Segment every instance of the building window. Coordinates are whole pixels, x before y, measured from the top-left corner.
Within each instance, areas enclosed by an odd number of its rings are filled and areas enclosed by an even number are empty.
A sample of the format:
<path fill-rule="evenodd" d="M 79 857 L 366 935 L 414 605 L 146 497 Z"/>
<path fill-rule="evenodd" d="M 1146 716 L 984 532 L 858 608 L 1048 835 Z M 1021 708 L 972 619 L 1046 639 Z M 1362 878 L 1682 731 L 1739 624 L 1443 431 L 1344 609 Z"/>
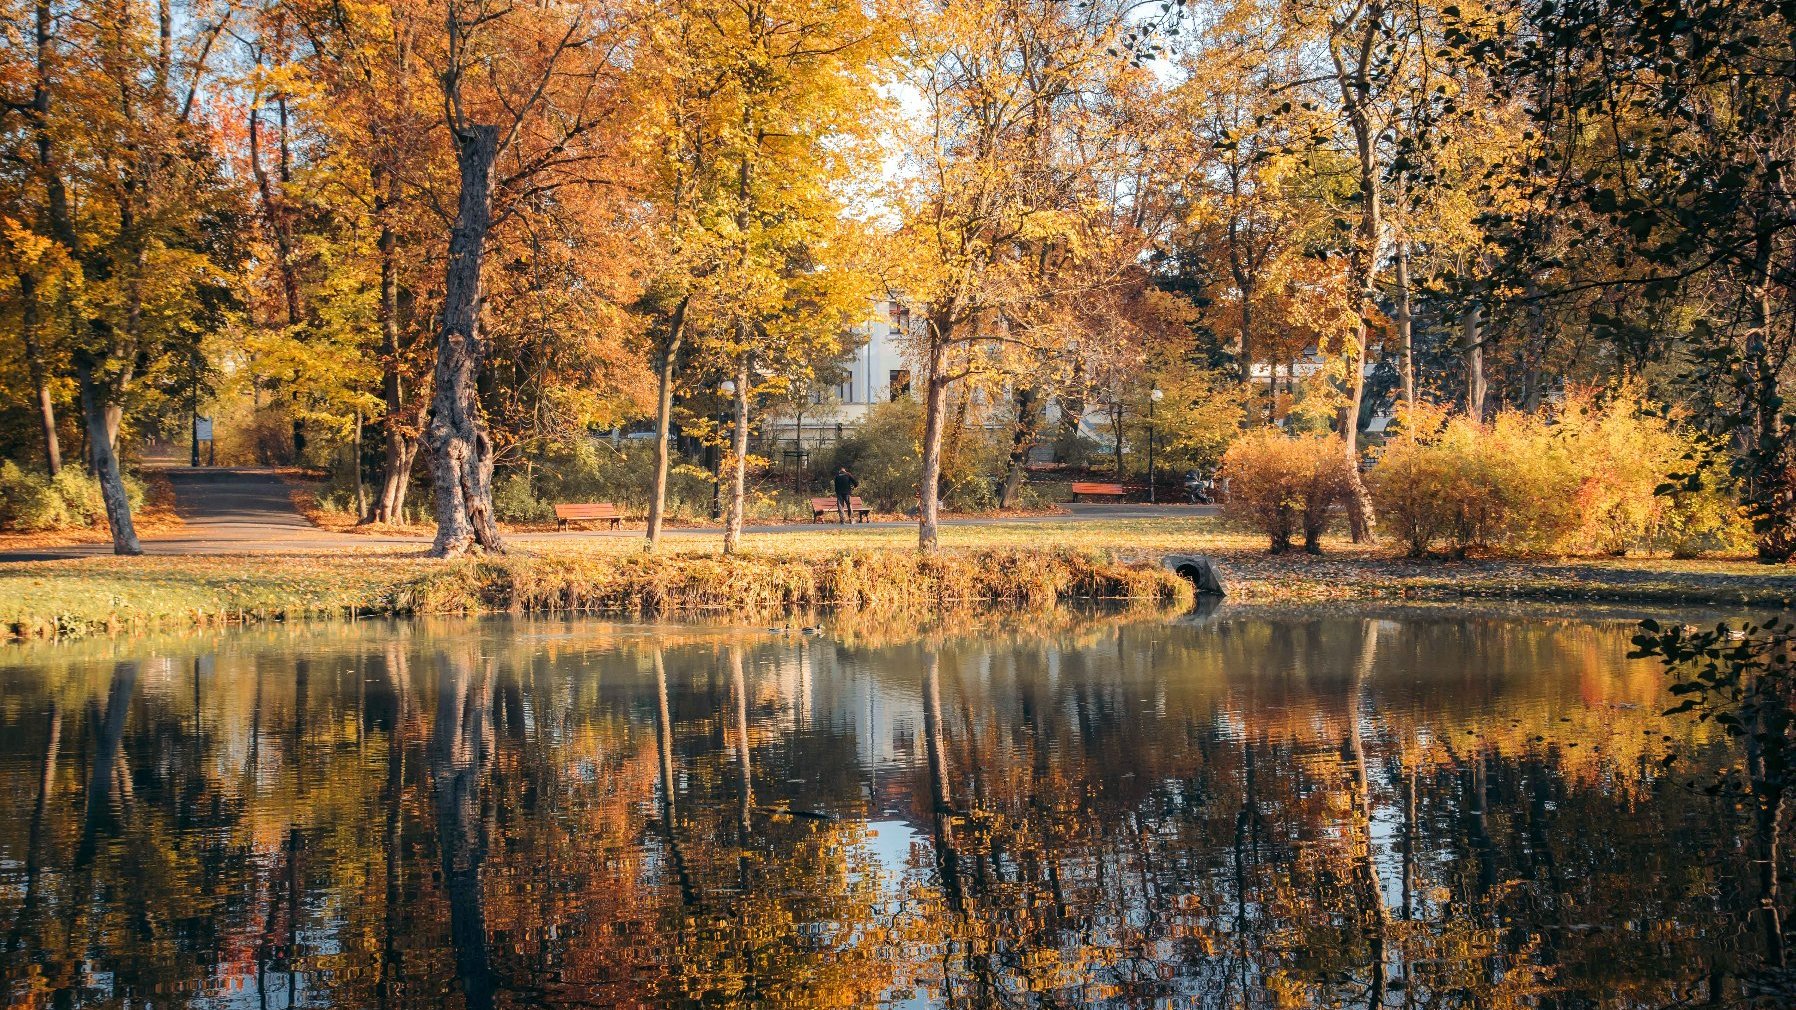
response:
<path fill-rule="evenodd" d="M 839 400 L 843 403 L 854 403 L 854 386 L 852 373 L 850 373 L 844 381 L 839 384 L 837 392 Z"/>
<path fill-rule="evenodd" d="M 889 373 L 889 379 L 890 399 L 895 402 L 909 395 L 911 387 L 911 374 L 909 369 L 892 369 Z"/>

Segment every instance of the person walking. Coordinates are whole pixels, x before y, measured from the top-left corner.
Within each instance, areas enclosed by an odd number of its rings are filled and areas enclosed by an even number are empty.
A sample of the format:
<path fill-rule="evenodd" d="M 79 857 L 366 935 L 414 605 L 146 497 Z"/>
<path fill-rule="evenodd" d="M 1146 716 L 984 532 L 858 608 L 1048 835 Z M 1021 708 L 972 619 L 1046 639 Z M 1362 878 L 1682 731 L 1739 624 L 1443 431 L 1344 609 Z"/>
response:
<path fill-rule="evenodd" d="M 853 516 L 852 493 L 858 486 L 858 481 L 845 466 L 839 468 L 833 480 L 839 524 L 847 524 Z"/>

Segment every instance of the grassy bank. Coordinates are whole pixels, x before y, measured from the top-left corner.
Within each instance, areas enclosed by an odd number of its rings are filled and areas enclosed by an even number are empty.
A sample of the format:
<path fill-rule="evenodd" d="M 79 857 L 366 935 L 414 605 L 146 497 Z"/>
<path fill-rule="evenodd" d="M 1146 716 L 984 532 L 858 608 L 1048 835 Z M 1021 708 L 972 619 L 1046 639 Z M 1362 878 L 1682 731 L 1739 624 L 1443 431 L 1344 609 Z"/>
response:
<path fill-rule="evenodd" d="M 1189 600 L 1190 587 L 1149 560 L 1126 560 L 1098 551 L 993 549 L 951 549 L 931 559 L 910 552 L 858 549 L 722 556 L 688 552 L 655 555 L 593 552 L 529 553 L 445 563 L 397 553 L 118 558 L 105 557 L 12 566 L 0 571 L 0 624 L 12 638 L 67 637 L 103 632 L 322 617 L 469 614 L 494 612 L 722 616 L 767 619 L 819 610 L 855 611 L 891 619 L 918 618 L 957 608 L 1028 610 L 1081 601 L 1142 601 L 1164 606 Z"/>
<path fill-rule="evenodd" d="M 1468 599 L 1621 603 L 1643 606 L 1788 607 L 1796 597 L 1796 571 L 1738 560 L 1682 561 L 1651 559 L 1412 561 L 1390 548 L 1366 549 L 1329 539 L 1324 556 L 1266 555 L 1261 539 L 1229 531 L 1211 518 L 1178 518 L 944 526 L 941 558 L 917 557 L 913 529 L 853 527 L 748 536 L 745 557 L 722 559 L 714 536 L 672 536 L 664 553 L 644 556 L 637 536 L 516 537 L 512 556 L 445 563 L 423 558 L 418 549 L 361 548 L 335 553 L 85 559 L 0 566 L 0 629 L 17 638 L 320 617 L 483 613 L 596 613 L 770 619 L 821 608 L 851 612 L 871 621 L 901 624 L 948 609 L 1026 611 L 1082 600 L 1181 601 L 1189 590 L 1156 566 L 1164 553 L 1206 553 L 1219 560 L 1233 602 L 1278 603 L 1363 599 L 1445 601 Z"/>

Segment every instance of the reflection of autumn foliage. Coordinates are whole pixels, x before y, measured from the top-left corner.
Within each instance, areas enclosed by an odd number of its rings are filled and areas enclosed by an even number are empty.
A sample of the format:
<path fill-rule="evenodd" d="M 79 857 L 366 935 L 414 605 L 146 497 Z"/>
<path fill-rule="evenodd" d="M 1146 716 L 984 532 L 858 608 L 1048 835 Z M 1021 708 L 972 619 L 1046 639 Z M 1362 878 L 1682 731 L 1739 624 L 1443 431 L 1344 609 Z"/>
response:
<path fill-rule="evenodd" d="M 1369 616 L 1224 611 L 1201 623 L 1124 617 L 1042 627 L 942 627 L 923 640 L 555 622 L 333 627 L 174 644 L 127 663 L 78 649 L 0 680 L 0 795 L 23 798 L 0 823 L 0 930 L 9 1003 L 110 1002 L 183 985 L 342 1006 L 865 1006 L 906 999 L 959 1006 L 1402 1006 L 1657 1005 L 1712 985 L 1731 993 L 1758 955 L 1735 921 L 1746 855 L 1719 844 L 1710 800 L 1663 780 L 1660 760 L 1672 746 L 1698 758 L 1714 750 L 1704 728 L 1662 718 L 1662 685 L 1650 664 L 1627 661 L 1627 625 L 1420 610 Z"/>

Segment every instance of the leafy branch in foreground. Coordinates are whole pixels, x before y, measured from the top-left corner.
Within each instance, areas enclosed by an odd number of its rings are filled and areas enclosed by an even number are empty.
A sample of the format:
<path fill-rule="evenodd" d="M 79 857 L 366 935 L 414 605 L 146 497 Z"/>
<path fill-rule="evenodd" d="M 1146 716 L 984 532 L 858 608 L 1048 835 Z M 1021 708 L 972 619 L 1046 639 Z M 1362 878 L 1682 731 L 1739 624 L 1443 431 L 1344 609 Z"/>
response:
<path fill-rule="evenodd" d="M 1658 658 L 1675 680 L 1669 691 L 1680 700 L 1664 713 L 1669 716 L 1690 713 L 1721 728 L 1744 761 L 1724 767 L 1707 791 L 1731 799 L 1752 812 L 1759 874 L 1757 912 L 1770 964 L 1780 969 L 1786 966 L 1779 881 L 1781 832 L 1796 759 L 1796 623 L 1773 617 L 1762 625 L 1718 623 L 1712 630 L 1662 625 L 1650 619 L 1642 622 L 1630 658 Z"/>

